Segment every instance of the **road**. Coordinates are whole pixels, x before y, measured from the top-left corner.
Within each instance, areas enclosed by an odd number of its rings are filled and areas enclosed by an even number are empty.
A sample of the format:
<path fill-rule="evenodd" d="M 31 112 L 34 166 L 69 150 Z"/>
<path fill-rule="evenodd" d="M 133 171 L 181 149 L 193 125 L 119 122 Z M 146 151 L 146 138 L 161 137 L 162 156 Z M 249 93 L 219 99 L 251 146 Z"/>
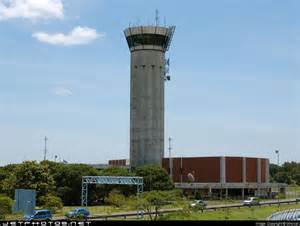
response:
<path fill-rule="evenodd" d="M 109 214 L 99 214 L 91 216 L 87 219 L 92 220 L 107 220 L 113 218 L 124 218 L 124 219 L 133 217 L 137 218 L 137 211 L 129 211 L 125 212 L 120 212 Z M 212 211 L 220 209 L 231 208 L 249 208 L 248 206 L 244 206 L 241 202 L 237 204 L 215 205 L 208 206 L 203 210 L 206 211 Z M 291 199 L 287 200 L 279 200 L 275 200 L 260 202 L 260 206 L 272 205 L 285 204 L 290 204 L 299 203 L 294 199 Z M 176 212 L 184 209 L 182 208 L 173 208 L 169 209 L 163 209 L 159 210 L 159 213 L 163 214 L 167 213 Z M 54 218 L 54 220 L 62 220 L 67 219 L 64 217 L 56 217 L 58 218 Z M 155 212 L 150 213 L 155 215 Z"/>

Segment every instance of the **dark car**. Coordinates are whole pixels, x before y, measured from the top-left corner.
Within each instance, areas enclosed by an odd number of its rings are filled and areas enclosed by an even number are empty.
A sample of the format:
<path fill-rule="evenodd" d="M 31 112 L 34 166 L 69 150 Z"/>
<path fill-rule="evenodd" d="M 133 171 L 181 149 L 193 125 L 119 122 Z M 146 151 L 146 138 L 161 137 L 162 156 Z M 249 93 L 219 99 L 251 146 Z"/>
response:
<path fill-rule="evenodd" d="M 74 210 L 67 213 L 66 216 L 68 218 L 87 218 L 90 214 L 90 213 L 87 209 L 83 208 L 78 208 L 74 209 Z"/>
<path fill-rule="evenodd" d="M 42 210 L 35 210 L 33 214 L 31 215 L 25 215 L 24 218 L 25 221 L 42 220 L 51 220 L 52 218 L 52 214 L 50 210 L 44 209 Z"/>

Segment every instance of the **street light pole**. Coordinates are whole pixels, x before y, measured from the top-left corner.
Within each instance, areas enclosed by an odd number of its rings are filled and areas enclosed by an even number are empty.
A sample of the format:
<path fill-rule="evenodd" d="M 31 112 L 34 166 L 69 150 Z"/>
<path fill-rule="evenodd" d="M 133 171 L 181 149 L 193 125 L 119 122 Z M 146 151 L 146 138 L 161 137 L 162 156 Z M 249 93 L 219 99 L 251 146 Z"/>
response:
<path fill-rule="evenodd" d="M 277 155 L 277 162 L 278 168 L 280 164 L 279 159 L 279 150 L 275 150 L 275 152 Z"/>
<path fill-rule="evenodd" d="M 278 170 L 280 166 L 279 157 L 279 150 L 275 150 L 275 152 L 277 155 L 277 162 Z M 280 204 L 279 200 L 280 190 L 279 182 L 277 182 L 278 184 L 278 194 L 277 195 L 278 207 L 279 209 Z"/>
<path fill-rule="evenodd" d="M 44 161 L 48 160 L 47 159 L 47 141 L 48 139 L 45 135 L 44 142 Z"/>
<path fill-rule="evenodd" d="M 169 149 L 168 147 L 169 151 L 169 175 L 171 179 L 172 181 L 173 179 L 173 162 L 171 153 L 172 149 L 171 144 L 172 139 L 173 138 L 169 137 Z"/>

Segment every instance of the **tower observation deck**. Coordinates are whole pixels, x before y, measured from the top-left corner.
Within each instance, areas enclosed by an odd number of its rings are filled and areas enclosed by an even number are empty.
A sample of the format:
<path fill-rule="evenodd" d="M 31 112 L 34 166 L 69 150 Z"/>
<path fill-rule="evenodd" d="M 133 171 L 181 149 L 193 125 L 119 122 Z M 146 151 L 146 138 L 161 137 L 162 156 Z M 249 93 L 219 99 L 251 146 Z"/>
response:
<path fill-rule="evenodd" d="M 164 85 L 166 77 L 166 64 L 165 53 L 169 48 L 175 29 L 175 27 L 145 26 L 140 26 L 136 27 L 130 27 L 124 30 L 125 35 L 131 54 L 130 110 L 130 164 L 131 168 L 148 164 L 154 164 L 161 165 L 164 152 Z"/>

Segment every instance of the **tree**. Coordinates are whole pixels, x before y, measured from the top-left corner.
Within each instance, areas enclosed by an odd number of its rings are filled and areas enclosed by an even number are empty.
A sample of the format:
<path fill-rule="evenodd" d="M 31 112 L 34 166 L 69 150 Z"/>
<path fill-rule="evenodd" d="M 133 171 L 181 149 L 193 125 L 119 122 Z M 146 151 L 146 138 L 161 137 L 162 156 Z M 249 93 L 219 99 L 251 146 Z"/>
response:
<path fill-rule="evenodd" d="M 279 173 L 275 174 L 274 178 L 276 182 L 281 183 L 291 184 L 292 180 L 290 174 L 289 176 L 289 172 L 285 172 L 283 171 L 281 172 L 277 172 Z"/>
<path fill-rule="evenodd" d="M 300 172 L 296 172 L 298 173 L 293 174 L 293 179 L 298 186 L 300 186 Z"/>
<path fill-rule="evenodd" d="M 143 193 L 138 196 L 134 197 L 132 197 L 128 203 L 128 204 L 137 209 L 144 209 L 149 216 L 151 221 L 152 220 L 157 220 L 157 219 L 159 215 L 159 211 L 163 206 L 168 204 L 173 201 L 177 200 L 179 198 L 178 194 L 180 194 L 176 191 L 163 191 L 151 190 L 153 191 L 145 192 Z M 154 217 L 153 215 L 154 212 Z"/>
<path fill-rule="evenodd" d="M 14 192 L 15 187 L 16 179 L 14 172 L 15 172 L 16 165 L 8 165 L 4 167 L 0 167 L 0 194 L 2 193 L 12 198 L 13 198 Z"/>
<path fill-rule="evenodd" d="M 7 174 L 7 171 L 3 168 L 5 167 L 0 167 L 0 181 L 4 180 L 6 178 Z"/>
<path fill-rule="evenodd" d="M 108 197 L 110 192 L 113 190 L 117 191 L 127 197 L 136 193 L 136 186 L 120 185 L 97 185 L 96 188 L 98 192 L 96 193 L 99 195 L 98 199 L 99 199 L 103 197 Z M 108 168 L 101 170 L 99 175 L 102 176 L 135 176 L 135 173 L 130 171 L 129 169 L 118 167 L 108 167 Z"/>
<path fill-rule="evenodd" d="M 274 181 L 274 179 L 275 175 L 279 172 L 280 168 L 281 167 L 276 164 L 272 164 L 272 162 L 269 166 L 270 180 L 273 181 Z"/>
<path fill-rule="evenodd" d="M 49 166 L 47 165 L 39 164 L 35 161 L 26 161 L 21 164 L 17 165 L 17 166 L 14 173 L 16 178 L 15 184 L 15 188 L 18 189 L 32 189 L 36 190 L 37 194 L 37 197 L 44 196 L 55 191 L 55 183 L 53 177 L 50 173 Z"/>
<path fill-rule="evenodd" d="M 11 214 L 12 209 L 13 201 L 12 199 L 6 196 L 0 195 L 0 219 L 5 219 L 5 215 L 10 214 Z"/>
<path fill-rule="evenodd" d="M 300 163 L 294 162 L 285 162 L 283 165 L 279 166 L 274 164 L 270 164 L 270 176 L 271 182 L 287 183 L 288 184 L 296 183 L 296 184 L 300 185 Z"/>
<path fill-rule="evenodd" d="M 158 190 L 171 190 L 175 187 L 169 176 L 166 170 L 156 165 L 145 165 L 147 166 L 138 167 L 135 171 L 136 175 L 144 178 L 144 189 L 145 191 Z"/>
<path fill-rule="evenodd" d="M 57 213 L 57 212 L 62 210 L 63 206 L 62 200 L 58 197 L 53 195 L 47 195 L 39 198 L 39 202 L 42 207 L 46 209 L 48 209 L 52 211 L 52 213 Z"/>
<path fill-rule="evenodd" d="M 65 205 L 80 205 L 81 196 L 82 176 L 96 176 L 100 174 L 97 169 L 91 166 L 84 164 L 67 164 L 50 162 L 47 163 L 43 162 L 43 164 L 49 165 L 51 173 L 54 179 L 57 186 L 55 192 L 62 200 Z M 93 200 L 93 195 L 96 194 L 96 186 L 94 186 L 89 188 L 89 198 Z"/>
<path fill-rule="evenodd" d="M 295 169 L 296 169 L 298 164 L 297 163 L 292 161 L 293 162 L 285 162 L 281 167 L 280 171 L 291 172 Z"/>
<path fill-rule="evenodd" d="M 99 175 L 104 176 L 135 176 L 135 173 L 134 172 L 130 172 L 128 169 L 119 167 L 109 167 L 105 169 L 102 169 L 99 174 Z"/>
<path fill-rule="evenodd" d="M 113 191 L 111 192 L 110 192 L 108 196 L 105 200 L 106 203 L 113 205 L 117 207 L 119 207 L 123 206 L 126 202 L 126 197 L 118 192 L 119 191 Z"/>
<path fill-rule="evenodd" d="M 7 172 L 6 178 L 2 180 L 0 180 L 0 193 L 2 193 L 8 196 L 9 197 L 13 198 L 14 195 L 14 191 L 16 182 L 16 177 L 14 173 L 9 173 Z"/>
<path fill-rule="evenodd" d="M 110 167 L 106 169 L 100 170 L 100 171 L 93 167 L 85 164 L 67 164 L 51 162 L 47 161 L 44 161 L 40 164 L 45 164 L 49 165 L 52 176 L 53 175 L 56 185 L 56 193 L 62 200 L 65 205 L 80 205 L 81 196 L 82 176 L 134 176 L 134 174 L 127 169 L 116 167 Z M 104 197 L 108 197 L 109 193 L 114 189 L 121 192 L 119 193 L 127 196 L 136 192 L 136 186 L 104 185 L 90 185 L 89 188 L 89 196 L 88 196 L 90 204 L 98 204 L 99 202 L 104 200 Z"/>

